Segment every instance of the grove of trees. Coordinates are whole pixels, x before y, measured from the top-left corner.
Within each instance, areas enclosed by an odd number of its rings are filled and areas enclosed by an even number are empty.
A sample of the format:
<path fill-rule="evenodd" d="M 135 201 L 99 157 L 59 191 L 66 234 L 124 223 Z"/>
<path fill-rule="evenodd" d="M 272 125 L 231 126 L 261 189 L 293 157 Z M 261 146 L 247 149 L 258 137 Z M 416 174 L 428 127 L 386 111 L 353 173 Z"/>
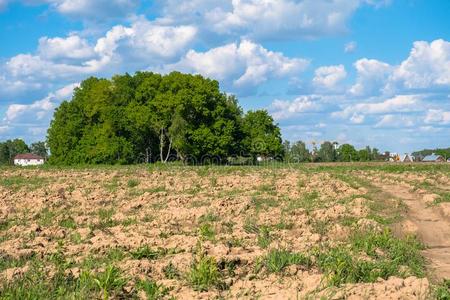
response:
<path fill-rule="evenodd" d="M 308 150 L 305 143 L 301 141 L 298 141 L 292 144 L 288 140 L 283 143 L 284 149 L 284 156 L 286 161 L 293 162 L 338 162 L 375 161 L 384 159 L 380 154 L 378 149 L 374 148 L 372 149 L 368 146 L 365 148 L 357 151 L 354 146 L 349 144 L 345 144 L 339 145 L 335 142 L 326 141 L 321 144 L 319 149 L 314 146 L 312 151 Z"/>
<path fill-rule="evenodd" d="M 13 140 L 7 140 L 3 142 L 0 142 L 0 165 L 12 164 L 14 157 L 18 154 L 29 153 L 33 153 L 41 156 L 47 159 L 48 153 L 47 148 L 44 142 L 41 141 L 33 143 L 29 146 L 21 139 L 15 139 Z"/>
<path fill-rule="evenodd" d="M 244 115 L 235 97 L 221 92 L 217 81 L 208 79 L 201 76 L 173 72 L 167 75 L 162 75 L 149 72 L 138 72 L 134 75 L 118 75 L 109 80 L 92 77 L 85 80 L 75 89 L 72 101 L 64 101 L 56 110 L 48 132 L 47 141 L 51 154 L 49 161 L 55 164 L 106 163 L 134 163 L 156 161 L 166 162 L 173 159 L 185 161 L 199 161 L 210 157 L 216 160 L 224 161 L 229 157 L 243 155 L 274 157 L 281 156 L 283 150 L 280 130 L 270 115 L 265 110 L 251 111 Z"/>

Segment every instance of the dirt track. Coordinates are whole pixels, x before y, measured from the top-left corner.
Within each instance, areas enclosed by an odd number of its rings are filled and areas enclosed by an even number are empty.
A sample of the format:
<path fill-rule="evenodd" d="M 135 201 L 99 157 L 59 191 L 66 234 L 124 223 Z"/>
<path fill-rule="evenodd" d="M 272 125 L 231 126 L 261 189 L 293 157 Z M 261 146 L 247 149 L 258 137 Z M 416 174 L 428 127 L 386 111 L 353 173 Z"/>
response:
<path fill-rule="evenodd" d="M 441 280 L 446 278 L 450 278 L 450 220 L 442 213 L 442 209 L 438 206 L 431 206 L 425 197 L 416 192 L 412 192 L 407 188 L 397 185 L 376 184 L 376 186 L 385 192 L 391 194 L 395 197 L 401 199 L 407 206 L 407 212 L 406 219 L 400 224 L 403 233 L 411 233 L 416 234 L 421 241 L 425 244 L 426 248 L 423 252 L 424 257 L 428 260 L 433 277 L 437 280 Z"/>

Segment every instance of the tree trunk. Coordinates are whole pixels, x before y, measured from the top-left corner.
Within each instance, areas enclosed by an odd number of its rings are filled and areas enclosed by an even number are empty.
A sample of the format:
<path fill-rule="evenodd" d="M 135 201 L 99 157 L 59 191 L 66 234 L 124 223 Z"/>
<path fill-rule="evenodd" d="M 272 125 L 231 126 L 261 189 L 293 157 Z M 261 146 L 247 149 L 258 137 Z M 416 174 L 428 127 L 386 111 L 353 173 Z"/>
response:
<path fill-rule="evenodd" d="M 165 142 L 164 139 L 164 128 L 161 128 L 160 133 L 160 159 L 162 163 L 164 163 L 163 152 Z"/>

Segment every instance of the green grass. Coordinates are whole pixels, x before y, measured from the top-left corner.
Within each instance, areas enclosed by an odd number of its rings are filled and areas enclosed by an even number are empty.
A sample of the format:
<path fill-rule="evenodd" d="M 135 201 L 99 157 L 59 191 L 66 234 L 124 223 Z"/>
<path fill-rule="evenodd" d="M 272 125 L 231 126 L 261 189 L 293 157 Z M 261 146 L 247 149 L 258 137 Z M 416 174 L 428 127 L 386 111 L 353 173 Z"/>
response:
<path fill-rule="evenodd" d="M 37 189 L 41 187 L 43 187 L 48 183 L 49 179 L 41 177 L 37 177 L 33 176 L 28 178 L 20 176 L 9 176 L 7 177 L 1 177 L 0 180 L 0 186 L 10 189 L 14 191 L 17 191 L 22 188 L 26 187 L 28 191 L 36 190 Z"/>
<path fill-rule="evenodd" d="M 182 249 L 176 248 L 166 248 L 158 247 L 156 250 L 151 248 L 147 245 L 145 245 L 140 247 L 135 250 L 130 251 L 130 255 L 135 259 L 144 259 L 155 260 L 164 257 L 168 255 L 172 255 L 184 252 Z"/>
<path fill-rule="evenodd" d="M 412 275 L 419 277 L 423 277 L 425 273 L 425 263 L 423 257 L 419 254 L 422 247 L 414 238 L 399 239 L 393 236 L 392 233 L 387 230 L 382 233 L 372 232 L 356 232 L 350 239 L 349 247 L 339 246 L 316 252 L 316 261 L 319 268 L 326 276 L 329 284 L 335 286 L 346 283 L 375 282 L 379 277 L 386 279 L 391 276 L 397 276 L 404 277 Z M 371 260 L 358 258 L 361 253 L 371 257 Z M 406 270 L 401 267 L 408 267 Z"/>
<path fill-rule="evenodd" d="M 257 242 L 258 246 L 264 249 L 265 249 L 269 246 L 272 241 L 272 237 L 270 233 L 270 229 L 266 226 L 262 226 L 259 231 L 257 237 Z"/>
<path fill-rule="evenodd" d="M 212 257 L 203 255 L 199 258 L 194 260 L 191 265 L 190 270 L 187 275 L 187 279 L 192 288 L 196 291 L 207 291 L 214 287 L 220 287 L 222 284 L 222 276 L 219 270 L 216 260 Z"/>
<path fill-rule="evenodd" d="M 208 213 L 201 216 L 200 215 L 199 222 L 200 223 L 210 223 L 215 222 L 219 220 L 219 217 L 213 213 L 212 212 L 208 212 Z"/>
<path fill-rule="evenodd" d="M 76 229 L 77 225 L 75 221 L 72 217 L 68 216 L 69 217 L 66 217 L 59 222 L 59 226 L 64 227 L 62 228 L 72 229 Z"/>
<path fill-rule="evenodd" d="M 94 281 L 99 289 L 102 291 L 103 296 L 103 300 L 108 300 L 111 294 L 115 291 L 120 291 L 124 287 L 127 282 L 126 279 L 123 278 L 119 269 L 113 266 L 108 266 L 104 272 L 100 273 L 94 277 Z"/>
<path fill-rule="evenodd" d="M 199 227 L 199 234 L 201 238 L 202 239 L 204 240 L 215 241 L 216 232 L 212 224 L 210 223 L 202 223 Z"/>
<path fill-rule="evenodd" d="M 137 179 L 130 179 L 127 181 L 127 185 L 129 188 L 133 188 L 139 185 L 140 183 L 141 182 Z"/>
<path fill-rule="evenodd" d="M 450 300 L 450 279 L 445 279 L 447 280 L 443 280 L 442 283 L 441 283 L 434 288 L 434 295 L 435 299 L 440 300 Z"/>
<path fill-rule="evenodd" d="M 167 296 L 169 292 L 169 288 L 168 288 L 161 284 L 161 285 L 156 283 L 156 282 L 149 280 L 142 280 L 138 282 L 137 286 L 140 290 L 144 291 L 146 296 L 148 300 L 155 300 L 162 299 L 166 296 Z"/>
<path fill-rule="evenodd" d="M 319 200 L 319 194 L 317 191 L 315 191 L 308 193 L 297 199 L 290 199 L 288 200 L 287 207 L 283 210 L 289 213 L 291 213 L 298 209 L 304 209 L 308 214 L 314 210 L 316 208 L 320 207 L 321 205 L 318 200 Z"/>
<path fill-rule="evenodd" d="M 257 265 L 257 272 L 263 268 L 270 273 L 282 273 L 286 267 L 293 265 L 303 266 L 307 268 L 311 267 L 312 263 L 311 259 L 307 256 L 301 253 L 289 252 L 291 251 L 280 249 L 272 249 L 267 255 L 261 258 Z"/>
<path fill-rule="evenodd" d="M 180 278 L 180 273 L 179 271 L 171 261 L 170 263 L 162 268 L 163 273 L 167 279 L 176 279 Z"/>
<path fill-rule="evenodd" d="M 279 206 L 279 202 L 274 198 L 266 197 L 254 196 L 253 198 L 252 196 L 251 202 L 254 207 L 256 212 L 258 212 L 262 210 L 262 209 L 267 210 L 271 208 Z"/>

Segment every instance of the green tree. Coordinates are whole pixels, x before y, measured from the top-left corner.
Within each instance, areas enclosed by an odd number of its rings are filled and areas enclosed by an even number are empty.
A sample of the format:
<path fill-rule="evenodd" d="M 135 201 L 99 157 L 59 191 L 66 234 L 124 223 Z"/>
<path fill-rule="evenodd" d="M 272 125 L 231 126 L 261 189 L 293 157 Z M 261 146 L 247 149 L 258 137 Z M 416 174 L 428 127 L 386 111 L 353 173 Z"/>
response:
<path fill-rule="evenodd" d="M 339 161 L 346 162 L 355 161 L 359 160 L 358 153 L 356 149 L 352 145 L 348 144 L 342 144 L 338 149 L 338 157 Z"/>
<path fill-rule="evenodd" d="M 165 163 L 172 155 L 184 160 L 189 156 L 197 160 L 207 155 L 223 157 L 238 152 L 243 135 L 242 130 L 242 111 L 234 97 L 221 92 L 217 81 L 206 79 L 199 75 L 193 75 L 174 72 L 164 76 L 148 72 L 139 72 L 132 76 L 128 74 L 115 76 L 110 80 L 91 77 L 83 81 L 75 91 L 71 101 L 64 101 L 55 113 L 49 129 L 47 141 L 51 151 L 50 162 L 57 164 L 102 163 L 134 163 L 159 159 Z"/>
<path fill-rule="evenodd" d="M 11 164 L 13 161 L 14 157 L 18 154 L 28 153 L 31 151 L 30 150 L 27 144 L 21 139 L 16 139 L 12 140 L 8 140 L 2 143 L 0 143 L 0 164 Z"/>
<path fill-rule="evenodd" d="M 39 142 L 32 143 L 30 147 L 31 153 L 38 155 L 42 157 L 47 158 L 48 156 L 48 150 L 46 145 L 45 142 L 41 141 L 37 141 Z"/>
<path fill-rule="evenodd" d="M 324 141 L 326 142 L 322 143 L 318 152 L 318 157 L 321 162 L 332 162 L 336 161 L 337 155 L 335 147 L 335 144 L 328 141 Z"/>
<path fill-rule="evenodd" d="M 243 128 L 244 138 L 242 143 L 245 150 L 248 153 L 254 158 L 258 156 L 269 157 L 275 157 L 281 155 L 283 150 L 280 128 L 275 124 L 273 119 L 266 110 L 248 111 L 243 120 Z"/>
<path fill-rule="evenodd" d="M 305 162 L 309 161 L 311 157 L 311 153 L 310 152 L 307 148 L 305 143 L 301 141 L 297 141 L 291 146 L 290 153 L 291 156 L 293 161 L 298 162 Z"/>

